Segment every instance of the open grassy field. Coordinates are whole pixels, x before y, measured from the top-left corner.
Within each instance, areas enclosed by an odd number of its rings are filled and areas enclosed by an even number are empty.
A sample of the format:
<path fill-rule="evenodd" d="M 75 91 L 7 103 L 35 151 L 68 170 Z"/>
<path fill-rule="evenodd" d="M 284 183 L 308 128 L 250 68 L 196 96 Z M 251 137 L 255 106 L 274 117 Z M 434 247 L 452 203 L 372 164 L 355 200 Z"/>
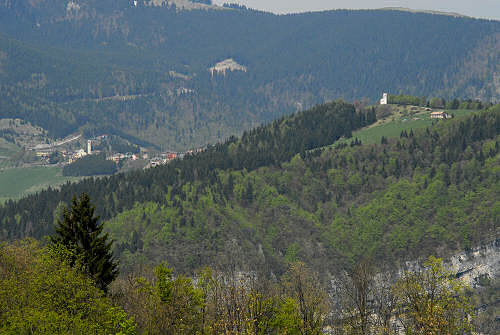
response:
<path fill-rule="evenodd" d="M 357 138 L 363 142 L 361 143 L 376 143 L 380 141 L 383 136 L 387 138 L 395 137 L 399 137 L 402 131 L 406 130 L 408 133 L 412 130 L 420 129 L 432 125 L 433 122 L 446 122 L 446 120 L 437 121 L 430 118 L 430 112 L 420 110 L 411 112 L 407 107 L 396 107 L 392 115 L 378 121 L 374 124 L 368 127 L 359 130 L 353 133 L 353 138 Z M 466 115 L 478 111 L 470 110 L 454 110 L 452 111 L 445 111 L 449 114 L 452 114 L 456 117 L 462 117 Z M 351 139 L 345 139 L 346 143 L 350 143 Z"/>
<path fill-rule="evenodd" d="M 28 168 L 13 168 L 0 170 L 0 202 L 3 202 L 8 199 L 17 199 L 27 194 L 39 191 L 50 186 L 57 186 L 69 180 L 73 181 L 79 179 L 74 177 L 66 177 L 62 176 L 62 168 L 58 167 L 30 167 Z"/>
<path fill-rule="evenodd" d="M 2 138 L 0 138 L 0 168 L 2 168 L 6 167 L 12 162 L 8 161 L 14 156 L 20 152 L 21 150 L 19 147 L 14 144 L 9 142 Z"/>

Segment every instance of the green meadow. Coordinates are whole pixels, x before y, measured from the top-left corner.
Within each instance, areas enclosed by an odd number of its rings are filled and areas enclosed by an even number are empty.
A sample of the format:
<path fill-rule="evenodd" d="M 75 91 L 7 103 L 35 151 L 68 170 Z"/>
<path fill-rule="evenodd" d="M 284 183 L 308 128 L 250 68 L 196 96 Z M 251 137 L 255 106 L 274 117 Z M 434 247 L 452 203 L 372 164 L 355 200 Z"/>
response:
<path fill-rule="evenodd" d="M 78 178 L 62 176 L 62 168 L 54 166 L 55 167 L 37 167 L 4 169 L 0 170 L 0 202 L 4 202 L 8 199 L 17 199 L 25 195 L 39 191 L 50 186 L 54 187 L 62 184 L 69 180 L 70 181 L 77 180 Z"/>
<path fill-rule="evenodd" d="M 363 142 L 361 143 L 376 143 L 380 141 L 383 136 L 387 138 L 399 137 L 402 131 L 406 131 L 409 133 L 412 129 L 415 130 L 428 127 L 429 126 L 436 122 L 448 122 L 445 120 L 434 120 L 430 118 L 430 111 L 420 111 L 415 113 L 409 112 L 405 107 L 398 107 L 393 114 L 368 127 L 359 130 L 353 133 L 353 139 L 357 138 Z M 454 110 L 446 112 L 455 116 L 456 117 L 461 117 L 477 111 L 471 110 Z M 345 139 L 346 143 L 350 143 L 351 139 Z"/>
<path fill-rule="evenodd" d="M 8 166 L 11 162 L 9 161 L 13 158 L 12 157 L 19 153 L 22 150 L 17 146 L 9 142 L 2 138 L 0 138 L 0 168 L 4 168 Z"/>

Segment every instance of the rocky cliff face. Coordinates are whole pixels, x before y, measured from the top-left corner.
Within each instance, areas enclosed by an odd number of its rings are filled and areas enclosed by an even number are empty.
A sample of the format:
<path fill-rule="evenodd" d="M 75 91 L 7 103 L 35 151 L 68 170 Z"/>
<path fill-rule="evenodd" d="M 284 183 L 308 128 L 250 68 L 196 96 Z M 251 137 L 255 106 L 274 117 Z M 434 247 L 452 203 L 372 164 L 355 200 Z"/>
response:
<path fill-rule="evenodd" d="M 494 242 L 475 248 L 469 251 L 465 251 L 455 255 L 449 259 L 446 263 L 447 266 L 456 273 L 457 278 L 460 278 L 466 281 L 471 287 L 476 288 L 480 285 L 481 278 L 497 279 L 500 275 L 500 239 L 496 239 Z"/>
<path fill-rule="evenodd" d="M 457 277 L 465 281 L 466 284 L 475 289 L 481 288 L 481 283 L 483 279 L 488 279 L 491 281 L 500 280 L 500 237 L 493 241 L 466 251 L 463 251 L 452 256 L 444 259 L 446 268 L 453 272 Z M 377 274 L 376 281 L 380 284 L 386 284 L 386 280 L 392 282 L 403 275 L 405 271 L 415 272 L 421 270 L 423 261 L 411 261 L 404 264 L 396 271 L 381 272 Z M 333 291 L 337 291 L 341 285 L 341 281 L 345 278 L 339 277 L 332 275 L 331 287 Z M 348 275 L 345 272 L 344 276 Z"/>
<path fill-rule="evenodd" d="M 457 278 L 460 278 L 473 288 L 480 288 L 481 279 L 489 279 L 494 280 L 500 278 L 500 237 L 491 242 L 456 254 L 452 256 L 444 259 L 444 264 L 446 268 L 455 273 Z M 400 277 L 406 271 L 418 271 L 422 267 L 422 262 L 416 261 L 407 262 L 396 272 L 396 277 Z"/>

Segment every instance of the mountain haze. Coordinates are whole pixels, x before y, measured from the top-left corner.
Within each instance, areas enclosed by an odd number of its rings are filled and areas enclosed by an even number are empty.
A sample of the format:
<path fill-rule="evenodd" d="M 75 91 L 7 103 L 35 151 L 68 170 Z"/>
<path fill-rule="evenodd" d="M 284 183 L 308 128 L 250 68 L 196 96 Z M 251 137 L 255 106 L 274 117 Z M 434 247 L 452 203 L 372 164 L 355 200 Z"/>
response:
<path fill-rule="evenodd" d="M 365 98 L 374 101 L 383 92 L 490 100 L 495 101 L 500 97 L 498 68 L 500 22 L 389 10 L 363 11 L 334 11 L 279 16 L 238 7 L 226 8 L 196 4 L 186 7 L 166 1 L 138 2 L 136 7 L 132 1 L 52 1 L 2 0 L 0 4 L 0 117 L 21 117 L 48 130 L 54 138 L 78 131 L 119 134 L 137 143 L 173 150 L 179 150 L 216 141 L 284 115 L 341 97 L 349 100 Z M 213 75 L 208 69 L 229 58 L 248 71 L 229 71 Z"/>

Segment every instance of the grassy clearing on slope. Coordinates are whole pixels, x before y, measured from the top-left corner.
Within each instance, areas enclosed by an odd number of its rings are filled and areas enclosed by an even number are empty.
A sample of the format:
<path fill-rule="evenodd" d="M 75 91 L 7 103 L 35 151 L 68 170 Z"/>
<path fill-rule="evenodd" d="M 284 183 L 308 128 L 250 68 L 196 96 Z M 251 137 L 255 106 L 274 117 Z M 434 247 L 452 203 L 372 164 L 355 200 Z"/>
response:
<path fill-rule="evenodd" d="M 0 203 L 8 199 L 17 199 L 27 194 L 39 191 L 50 186 L 57 186 L 69 180 L 77 180 L 78 178 L 62 176 L 62 168 L 58 167 L 32 167 L 28 168 L 16 168 L 0 170 Z"/>
<path fill-rule="evenodd" d="M 21 150 L 19 147 L 14 144 L 9 142 L 2 138 L 0 138 L 0 168 L 2 168 L 7 167 L 10 163 L 9 161 L 11 157 L 12 157 L 19 153 Z"/>
<path fill-rule="evenodd" d="M 387 138 L 399 137 L 402 131 L 406 130 L 408 132 L 418 129 L 425 128 L 436 122 L 446 122 L 446 120 L 434 120 L 430 118 L 430 112 L 420 110 L 412 112 L 410 109 L 412 107 L 395 106 L 393 113 L 389 116 L 378 121 L 374 124 L 353 133 L 353 138 L 357 138 L 363 142 L 361 143 L 379 143 L 383 135 Z M 452 110 L 446 112 L 455 116 L 456 117 L 462 117 L 466 115 L 478 111 L 470 110 Z M 343 142 L 350 143 L 352 139 L 344 139 Z"/>

